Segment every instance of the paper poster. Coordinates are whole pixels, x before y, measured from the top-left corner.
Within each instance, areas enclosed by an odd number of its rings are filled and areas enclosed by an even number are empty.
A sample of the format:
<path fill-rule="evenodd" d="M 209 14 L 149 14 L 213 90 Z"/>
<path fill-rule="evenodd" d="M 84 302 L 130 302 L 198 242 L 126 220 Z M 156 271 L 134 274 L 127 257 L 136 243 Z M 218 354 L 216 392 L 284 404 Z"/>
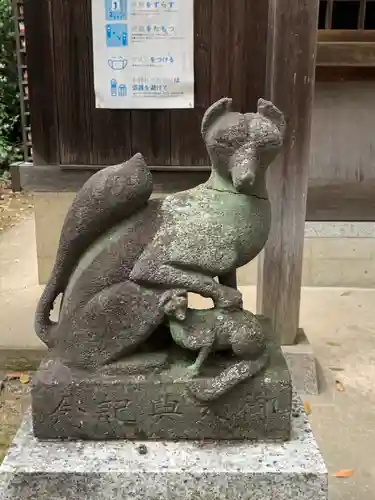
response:
<path fill-rule="evenodd" d="M 194 108 L 194 0 L 92 0 L 93 47 L 94 55 L 94 83 L 97 108 L 124 109 L 169 109 Z"/>

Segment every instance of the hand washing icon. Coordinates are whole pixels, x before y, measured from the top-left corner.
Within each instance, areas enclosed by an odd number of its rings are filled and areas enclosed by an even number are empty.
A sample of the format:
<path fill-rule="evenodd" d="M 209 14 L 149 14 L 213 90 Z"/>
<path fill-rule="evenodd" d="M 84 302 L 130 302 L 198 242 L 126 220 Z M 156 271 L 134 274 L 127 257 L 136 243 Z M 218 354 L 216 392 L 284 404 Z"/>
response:
<path fill-rule="evenodd" d="M 121 70 L 125 69 L 128 63 L 127 59 L 124 58 L 120 56 L 118 57 L 113 57 L 109 59 L 108 58 L 108 63 L 111 69 L 116 70 Z"/>
<path fill-rule="evenodd" d="M 126 24 L 107 24 L 105 28 L 106 30 L 106 43 L 107 47 L 124 47 L 128 45 L 128 28 Z"/>
<path fill-rule="evenodd" d="M 111 96 L 114 97 L 127 97 L 127 85 L 123 84 L 118 84 L 117 80 L 115 79 L 111 79 L 110 84 L 110 88 Z"/>

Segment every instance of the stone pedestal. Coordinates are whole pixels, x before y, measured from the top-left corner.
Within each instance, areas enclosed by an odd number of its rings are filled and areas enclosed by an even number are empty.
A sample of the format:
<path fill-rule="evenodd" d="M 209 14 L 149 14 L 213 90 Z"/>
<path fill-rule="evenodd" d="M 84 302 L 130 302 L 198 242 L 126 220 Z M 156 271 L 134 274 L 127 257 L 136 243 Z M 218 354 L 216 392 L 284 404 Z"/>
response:
<path fill-rule="evenodd" d="M 217 442 L 153 442 L 149 441 L 75 442 L 40 442 L 32 435 L 31 416 L 27 415 L 9 453 L 0 469 L 0 500 L 91 500 L 122 500 L 130 498 L 134 500 L 167 500 L 177 498 L 189 500 L 234 500 L 327 500 L 327 472 L 301 404 L 296 400 L 293 411 L 292 436 L 290 442 L 274 444 L 225 441 Z"/>
<path fill-rule="evenodd" d="M 48 358 L 42 363 L 34 381 L 32 392 L 33 423 L 35 436 L 41 439 L 69 439 L 102 440 L 119 439 L 200 440 L 215 439 L 263 441 L 288 441 L 290 434 L 290 419 L 292 403 L 292 384 L 290 374 L 280 347 L 275 341 L 268 321 L 261 319 L 267 340 L 266 363 L 258 369 L 259 359 L 250 362 L 250 366 L 256 366 L 254 377 L 250 377 L 216 400 L 203 403 L 196 399 L 191 390 L 192 385 L 203 386 L 209 384 L 229 366 L 233 365 L 234 359 L 220 356 L 207 360 L 201 376 L 192 379 L 187 372 L 194 359 L 184 359 L 184 350 L 153 353 L 138 353 L 123 360 L 117 365 L 109 365 L 94 373 L 69 368 L 58 359 Z"/>

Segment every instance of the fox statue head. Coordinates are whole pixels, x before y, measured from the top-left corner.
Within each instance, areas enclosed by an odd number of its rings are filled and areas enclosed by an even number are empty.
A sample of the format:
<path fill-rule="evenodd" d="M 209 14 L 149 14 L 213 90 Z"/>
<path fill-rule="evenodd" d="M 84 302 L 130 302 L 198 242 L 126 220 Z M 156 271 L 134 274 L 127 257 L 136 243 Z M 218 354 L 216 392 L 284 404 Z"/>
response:
<path fill-rule="evenodd" d="M 211 160 L 213 170 L 222 177 L 230 181 L 238 193 L 250 194 L 257 175 L 261 171 L 265 171 L 275 158 L 283 146 L 286 124 L 284 117 L 280 110 L 270 102 L 259 98 L 257 112 L 244 114 L 232 111 L 232 98 L 223 98 L 211 106 L 206 112 L 203 118 L 201 132 Z"/>

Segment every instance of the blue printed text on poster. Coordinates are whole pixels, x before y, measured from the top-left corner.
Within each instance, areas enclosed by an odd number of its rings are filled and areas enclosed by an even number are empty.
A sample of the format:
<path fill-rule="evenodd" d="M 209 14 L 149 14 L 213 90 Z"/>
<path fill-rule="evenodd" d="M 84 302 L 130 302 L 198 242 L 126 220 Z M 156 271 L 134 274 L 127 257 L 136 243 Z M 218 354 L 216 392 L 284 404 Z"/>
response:
<path fill-rule="evenodd" d="M 106 43 L 107 47 L 123 47 L 128 46 L 128 26 L 122 23 L 120 24 L 106 24 Z"/>
<path fill-rule="evenodd" d="M 107 21 L 123 21 L 127 20 L 127 0 L 105 0 L 106 18 Z"/>

